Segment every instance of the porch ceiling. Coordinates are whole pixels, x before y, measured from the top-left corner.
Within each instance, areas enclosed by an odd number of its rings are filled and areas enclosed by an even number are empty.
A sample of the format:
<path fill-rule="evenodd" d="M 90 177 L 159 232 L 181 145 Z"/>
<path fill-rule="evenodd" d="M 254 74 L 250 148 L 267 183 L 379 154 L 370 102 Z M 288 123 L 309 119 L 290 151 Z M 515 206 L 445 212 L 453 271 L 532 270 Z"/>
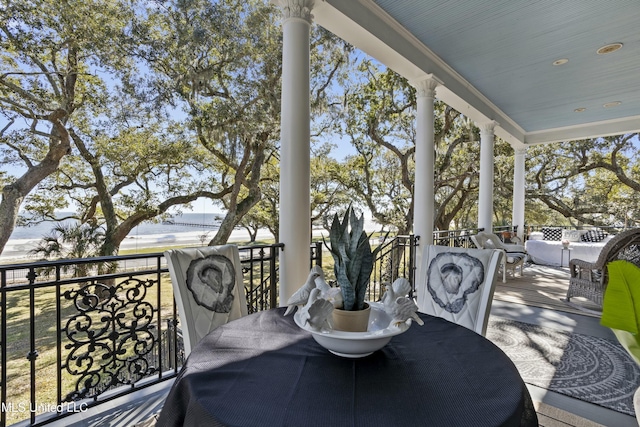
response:
<path fill-rule="evenodd" d="M 640 2 L 627 0 L 570 0 L 559 2 L 552 0 L 323 0 L 316 0 L 313 12 L 315 22 L 351 43 L 410 80 L 432 74 L 443 83 L 437 90 L 437 97 L 480 123 L 495 120 L 498 124 L 496 134 L 517 146 L 640 131 Z M 604 55 L 595 53 L 601 47 L 615 42 L 624 44 L 621 50 Z M 569 59 L 565 65 L 553 65 L 554 60 Z M 622 103 L 608 108 L 603 105 L 612 102 Z"/>

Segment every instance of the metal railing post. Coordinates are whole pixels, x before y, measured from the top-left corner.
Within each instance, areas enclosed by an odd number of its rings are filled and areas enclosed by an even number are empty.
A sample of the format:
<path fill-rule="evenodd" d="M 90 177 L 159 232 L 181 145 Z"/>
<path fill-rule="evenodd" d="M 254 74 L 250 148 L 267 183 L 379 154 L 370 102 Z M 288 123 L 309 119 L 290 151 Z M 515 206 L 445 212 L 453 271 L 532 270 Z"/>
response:
<path fill-rule="evenodd" d="M 158 256 L 156 259 L 157 261 L 156 265 L 157 271 L 156 276 L 157 284 L 157 313 L 158 337 L 156 345 L 158 351 L 157 355 L 158 365 L 158 378 L 162 379 L 164 367 L 162 358 L 163 352 L 162 325 L 161 306 L 161 295 L 162 291 L 161 270 L 162 256 Z"/>
<path fill-rule="evenodd" d="M 322 257 L 323 259 L 322 252 L 322 242 L 319 241 L 315 243 L 315 249 L 316 261 L 316 265 L 322 267 L 322 261 L 323 263 Z"/>
<path fill-rule="evenodd" d="M 61 280 L 61 269 L 58 265 L 55 270 L 56 292 L 56 343 L 57 353 L 56 357 L 57 371 L 57 400 L 58 404 L 62 403 L 62 327 L 62 318 L 61 314 L 62 310 L 60 278 Z"/>
<path fill-rule="evenodd" d="M 27 276 L 30 285 L 29 290 L 29 302 L 30 324 L 29 338 L 30 342 L 30 350 L 26 357 L 30 364 L 30 408 L 36 408 L 36 360 L 38 356 L 38 353 L 36 349 L 35 328 L 35 288 L 33 285 L 38 275 L 35 271 L 35 268 L 31 267 Z M 30 416 L 31 424 L 35 423 L 36 412 L 31 409 Z"/>
<path fill-rule="evenodd" d="M 1 372 L 0 381 L 0 402 L 1 408 L 5 408 L 7 403 L 7 372 L 6 368 L 7 364 L 7 310 L 6 285 L 7 285 L 6 275 L 6 271 L 2 270 L 0 273 L 0 330 L 2 341 L 0 342 L 1 346 L 0 367 Z M 6 424 L 6 411 L 2 410 L 0 413 L 0 425 L 5 426 Z"/>
<path fill-rule="evenodd" d="M 411 286 L 411 292 L 410 297 L 413 298 L 415 294 L 416 280 L 415 276 L 416 272 L 417 266 L 416 256 L 417 252 L 416 248 L 419 243 L 420 236 L 410 235 L 410 265 L 409 269 L 410 271 L 409 275 L 409 279 Z"/>
<path fill-rule="evenodd" d="M 270 264 L 269 291 L 269 300 L 270 308 L 273 308 L 277 307 L 277 300 L 278 296 L 277 283 L 278 281 L 276 265 L 277 258 L 279 254 L 279 248 L 272 247 L 270 250 L 270 258 L 269 256 Z"/>

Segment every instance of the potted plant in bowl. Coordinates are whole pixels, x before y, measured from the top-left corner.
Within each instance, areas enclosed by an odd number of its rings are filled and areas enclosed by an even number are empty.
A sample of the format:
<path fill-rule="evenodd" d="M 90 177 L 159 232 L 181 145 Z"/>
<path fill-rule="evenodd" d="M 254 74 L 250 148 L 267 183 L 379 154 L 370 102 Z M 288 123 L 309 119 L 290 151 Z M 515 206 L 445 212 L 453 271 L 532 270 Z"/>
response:
<path fill-rule="evenodd" d="M 342 310 L 338 306 L 333 312 L 334 329 L 353 331 L 367 331 L 370 308 L 365 302 L 366 293 L 376 254 L 380 247 L 372 251 L 369 241 L 369 237 L 364 230 L 364 215 L 358 217 L 350 205 L 345 213 L 342 222 L 336 212 L 332 222 L 329 235 L 330 243 L 329 250 L 334 258 L 334 271 L 337 283 L 341 291 L 343 302 Z"/>

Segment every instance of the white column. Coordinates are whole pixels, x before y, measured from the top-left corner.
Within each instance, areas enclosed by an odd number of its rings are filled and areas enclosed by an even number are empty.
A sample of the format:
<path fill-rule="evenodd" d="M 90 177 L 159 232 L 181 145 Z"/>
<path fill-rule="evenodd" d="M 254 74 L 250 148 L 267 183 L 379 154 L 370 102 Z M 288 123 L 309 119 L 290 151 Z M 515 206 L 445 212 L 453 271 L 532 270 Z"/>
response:
<path fill-rule="evenodd" d="M 283 12 L 283 42 L 281 116 L 280 202 L 279 209 L 279 242 L 284 243 L 284 249 L 280 256 L 279 285 L 280 306 L 285 305 L 289 297 L 304 283 L 309 272 L 310 246 L 310 87 L 310 27 L 312 19 L 311 10 L 313 6 L 313 0 L 281 0 L 280 4 Z"/>
<path fill-rule="evenodd" d="M 517 234 L 523 242 L 524 233 L 525 213 L 525 157 L 527 149 L 526 148 L 515 148 L 514 159 L 513 197 L 512 216 L 512 224 L 517 227 Z"/>
<path fill-rule="evenodd" d="M 427 245 L 433 244 L 434 216 L 435 209 L 434 178 L 435 151 L 434 140 L 435 127 L 434 122 L 434 110 L 435 88 L 441 83 L 431 74 L 422 79 L 413 81 L 412 85 L 416 88 L 417 103 L 416 122 L 416 144 L 414 156 L 415 164 L 414 191 L 413 234 L 421 237 L 416 252 L 416 278 L 421 278 L 422 254 Z"/>
<path fill-rule="evenodd" d="M 478 213 L 478 227 L 483 228 L 488 232 L 492 232 L 493 206 L 493 186 L 494 164 L 494 129 L 497 124 L 494 120 L 480 125 L 481 134 L 479 188 Z"/>

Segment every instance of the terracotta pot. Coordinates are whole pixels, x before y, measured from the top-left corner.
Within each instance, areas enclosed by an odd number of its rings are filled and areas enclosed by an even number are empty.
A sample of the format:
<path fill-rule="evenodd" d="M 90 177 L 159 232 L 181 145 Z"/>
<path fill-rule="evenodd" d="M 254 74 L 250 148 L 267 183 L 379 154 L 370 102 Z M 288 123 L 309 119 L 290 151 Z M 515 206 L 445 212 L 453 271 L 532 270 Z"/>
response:
<path fill-rule="evenodd" d="M 366 332 L 368 328 L 371 309 L 370 305 L 365 303 L 365 307 L 363 310 L 353 311 L 348 311 L 340 309 L 333 309 L 333 326 L 334 330 L 337 330 L 351 332 Z"/>

